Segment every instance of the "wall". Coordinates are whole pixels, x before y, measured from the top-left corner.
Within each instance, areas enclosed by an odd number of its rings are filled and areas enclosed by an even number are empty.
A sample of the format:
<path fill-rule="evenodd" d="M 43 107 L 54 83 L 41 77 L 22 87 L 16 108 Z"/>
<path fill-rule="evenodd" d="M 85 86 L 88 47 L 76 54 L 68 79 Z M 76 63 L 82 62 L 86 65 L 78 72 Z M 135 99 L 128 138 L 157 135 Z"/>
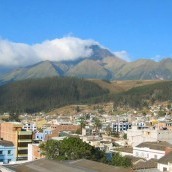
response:
<path fill-rule="evenodd" d="M 165 151 L 155 150 L 147 148 L 143 148 L 135 147 L 133 149 L 133 156 L 137 157 L 144 158 L 147 160 L 149 160 L 153 158 L 154 159 L 159 159 L 165 155 Z"/>

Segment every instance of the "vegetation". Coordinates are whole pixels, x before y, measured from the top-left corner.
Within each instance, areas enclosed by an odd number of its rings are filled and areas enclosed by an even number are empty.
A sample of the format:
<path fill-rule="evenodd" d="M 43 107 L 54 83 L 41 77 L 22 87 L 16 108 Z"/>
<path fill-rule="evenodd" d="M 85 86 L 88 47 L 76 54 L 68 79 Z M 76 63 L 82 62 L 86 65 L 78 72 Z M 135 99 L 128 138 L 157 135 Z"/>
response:
<path fill-rule="evenodd" d="M 142 109 L 149 106 L 157 101 L 163 102 L 164 101 L 172 101 L 172 81 L 160 82 L 144 86 L 137 87 L 121 93 L 111 93 L 106 89 L 102 88 L 95 83 L 81 79 L 74 78 L 68 77 L 52 77 L 54 78 L 36 79 L 29 79 L 24 81 L 20 81 L 2 86 L 0 88 L 0 112 L 5 112 L 16 113 L 25 112 L 32 113 L 40 111 L 45 111 L 52 110 L 59 107 L 66 105 L 83 103 L 92 104 L 113 101 L 113 112 L 117 111 L 120 107 L 125 108 L 135 108 Z M 76 112 L 79 112 L 81 110 L 79 106 L 76 106 Z M 99 108 L 99 113 L 104 113 L 103 109 Z M 171 107 L 169 104 L 169 108 Z"/>
<path fill-rule="evenodd" d="M 40 146 L 42 153 L 43 154 L 47 157 L 45 158 L 56 160 L 70 160 L 83 159 L 81 158 L 92 160 L 101 162 L 106 163 L 117 166 L 130 167 L 132 166 L 131 160 L 130 159 L 126 157 L 122 157 L 120 154 L 116 153 L 112 155 L 112 159 L 107 158 L 107 157 L 104 151 L 99 150 L 99 149 L 94 147 L 90 145 L 78 138 L 73 137 L 65 138 L 65 139 L 61 141 L 52 140 L 48 140 L 48 141 L 41 144 Z"/>
<path fill-rule="evenodd" d="M 83 158 L 92 160 L 99 161 L 103 162 L 105 159 L 105 153 L 97 148 L 94 147 L 90 145 L 78 138 L 73 137 L 65 138 L 65 139 L 61 141 L 52 140 L 48 140 L 46 143 L 42 143 L 40 146 L 41 149 L 43 154 L 49 159 L 66 160 L 70 160 L 81 159 Z"/>
<path fill-rule="evenodd" d="M 168 82 L 163 82 L 157 83 L 150 85 L 133 88 L 128 91 L 110 96 L 110 99 L 114 101 L 114 108 L 119 107 L 123 107 L 125 106 L 129 107 L 143 109 L 141 108 L 147 107 L 157 101 L 161 102 L 166 101 L 172 101 L 172 81 L 166 81 Z"/>
<path fill-rule="evenodd" d="M 126 157 L 124 157 L 118 153 L 115 153 L 112 157 L 112 159 L 111 164 L 115 166 L 130 167 L 132 166 L 132 162 L 130 158 Z"/>
<path fill-rule="evenodd" d="M 36 79 L 30 79 L 9 84 L 0 87 L 0 108 L 1 112 L 16 112 L 14 113 L 23 112 L 33 112 L 44 111 L 48 110 L 69 104 L 73 103 L 88 102 L 89 99 L 92 98 L 103 95 L 108 93 L 108 91 L 89 81 L 86 81 L 82 79 L 72 78 L 68 77 L 64 78 L 58 77 L 52 77 L 54 78 Z"/>

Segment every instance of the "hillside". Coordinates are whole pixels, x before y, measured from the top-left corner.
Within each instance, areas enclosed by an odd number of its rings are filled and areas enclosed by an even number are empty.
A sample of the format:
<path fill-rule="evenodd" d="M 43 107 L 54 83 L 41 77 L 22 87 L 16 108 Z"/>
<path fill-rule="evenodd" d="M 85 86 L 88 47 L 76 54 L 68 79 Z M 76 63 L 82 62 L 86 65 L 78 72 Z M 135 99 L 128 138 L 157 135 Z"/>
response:
<path fill-rule="evenodd" d="M 152 104 L 156 102 L 159 102 L 172 101 L 172 81 L 165 81 L 167 82 L 162 82 L 156 83 L 149 85 L 137 87 L 121 93 L 113 95 L 111 95 L 110 100 L 111 100 L 115 103 L 116 107 L 121 106 L 128 106 L 134 108 L 140 108 L 147 107 Z"/>
<path fill-rule="evenodd" d="M 132 62 L 128 62 L 116 56 L 107 49 L 101 47 L 97 45 L 95 45 L 88 48 L 93 52 L 90 56 L 86 58 L 82 57 L 74 60 L 60 61 L 43 61 L 30 66 L 18 68 L 10 72 L 2 66 L 0 66 L 0 85 L 15 81 L 32 78 L 41 78 L 57 76 L 72 76 L 80 78 L 94 79 L 115 80 L 172 80 L 172 59 L 170 58 L 164 59 L 160 62 L 156 62 L 152 60 L 146 59 L 142 59 Z"/>
<path fill-rule="evenodd" d="M 94 79 L 90 79 L 88 80 L 97 84 L 104 89 L 108 89 L 110 92 L 111 93 L 118 93 L 122 92 L 127 91 L 133 88 L 142 86 L 146 85 L 150 85 L 155 83 L 164 82 L 166 81 L 156 80 L 129 80 L 113 81 L 109 82 L 111 81 L 102 80 Z"/>
<path fill-rule="evenodd" d="M 100 87 L 96 84 L 82 79 L 72 78 L 68 78 L 52 77 L 54 78 L 35 79 L 31 79 L 20 81 L 5 85 L 0 87 L 0 112 L 29 112 L 46 111 L 54 108 L 73 103 L 78 103 L 82 101 L 87 102 L 88 99 L 106 94 L 108 93 L 108 91 Z"/>

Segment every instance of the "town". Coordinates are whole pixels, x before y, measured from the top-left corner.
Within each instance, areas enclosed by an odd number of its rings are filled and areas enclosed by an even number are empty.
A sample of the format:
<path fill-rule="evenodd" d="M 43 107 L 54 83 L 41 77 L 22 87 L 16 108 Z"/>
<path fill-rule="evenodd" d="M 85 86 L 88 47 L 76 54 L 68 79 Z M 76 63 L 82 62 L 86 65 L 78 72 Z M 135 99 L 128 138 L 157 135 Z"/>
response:
<path fill-rule="evenodd" d="M 103 104 L 97 104 L 90 110 L 85 108 L 86 105 L 74 105 L 69 107 L 73 109 L 73 111 L 66 113 L 66 106 L 63 113 L 61 110 L 62 115 L 57 113 L 57 111 L 53 111 L 49 114 L 43 112 L 32 114 L 21 114 L 17 117 L 20 121 L 11 120 L 8 113 L 1 114 L 0 135 L 1 138 L 0 143 L 0 159 L 1 165 L 0 170 L 7 170 L 18 164 L 23 164 L 36 161 L 37 160 L 45 158 L 39 146 L 49 140 L 62 140 L 66 138 L 75 137 L 79 138 L 84 142 L 88 143 L 88 144 L 105 152 L 107 156 L 111 157 L 112 154 L 118 153 L 122 156 L 131 159 L 132 165 L 131 169 L 134 171 L 138 171 L 142 170 L 147 171 L 153 170 L 154 171 L 170 171 L 172 168 L 171 160 L 172 154 L 172 114 L 171 116 L 172 108 L 172 104 L 167 103 L 165 104 L 157 104 L 144 111 L 138 111 L 133 109 L 123 112 L 118 110 L 114 112 L 114 107 L 113 103 L 107 103 Z"/>

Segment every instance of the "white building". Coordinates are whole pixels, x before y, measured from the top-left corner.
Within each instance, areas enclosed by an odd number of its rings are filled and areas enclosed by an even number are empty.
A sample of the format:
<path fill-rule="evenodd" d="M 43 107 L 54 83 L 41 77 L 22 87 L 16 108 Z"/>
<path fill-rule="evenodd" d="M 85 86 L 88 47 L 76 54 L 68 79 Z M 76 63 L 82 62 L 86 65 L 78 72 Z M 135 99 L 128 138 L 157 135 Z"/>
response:
<path fill-rule="evenodd" d="M 148 128 L 138 129 L 138 127 L 137 126 L 133 126 L 132 129 L 129 129 L 127 130 L 127 134 L 128 144 L 134 147 L 135 146 L 139 145 L 140 143 L 147 142 L 151 142 L 164 141 L 168 142 L 172 144 L 172 132 L 168 130 L 162 130 L 155 128 L 151 127 L 153 128 Z"/>
<path fill-rule="evenodd" d="M 138 145 L 133 148 L 133 156 L 143 158 L 147 160 L 154 159 L 158 159 L 162 158 L 165 154 L 167 146 L 168 147 L 172 147 L 172 145 L 166 142 L 146 142 L 142 143 Z"/>
<path fill-rule="evenodd" d="M 37 131 L 37 128 L 35 123 L 28 123 L 24 124 L 24 125 L 25 126 L 21 127 L 27 131 L 30 131 L 28 130 L 33 131 Z"/>
<path fill-rule="evenodd" d="M 115 122 L 117 123 L 112 123 L 112 128 L 113 132 L 117 132 L 128 131 L 126 130 L 131 129 L 132 125 L 131 123 L 125 122 Z"/>
<path fill-rule="evenodd" d="M 158 170 L 160 170 L 162 172 L 166 171 L 171 172 L 172 172 L 172 152 L 169 153 L 160 159 L 159 158 L 157 166 Z"/>

